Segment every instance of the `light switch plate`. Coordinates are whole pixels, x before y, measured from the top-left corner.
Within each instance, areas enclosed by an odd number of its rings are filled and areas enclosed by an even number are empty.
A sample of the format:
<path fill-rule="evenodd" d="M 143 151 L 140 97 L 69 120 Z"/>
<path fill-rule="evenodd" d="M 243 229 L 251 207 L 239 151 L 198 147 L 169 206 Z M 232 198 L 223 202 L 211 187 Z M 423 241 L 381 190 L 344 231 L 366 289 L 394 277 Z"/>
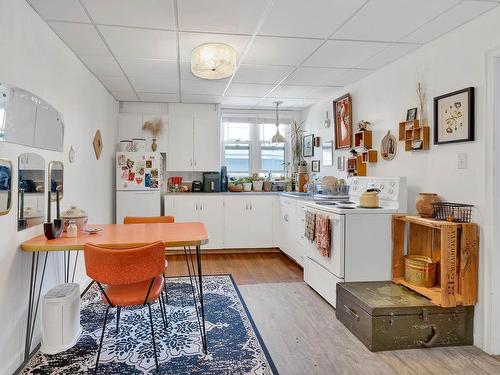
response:
<path fill-rule="evenodd" d="M 458 169 L 467 169 L 467 153 L 458 153 Z"/>

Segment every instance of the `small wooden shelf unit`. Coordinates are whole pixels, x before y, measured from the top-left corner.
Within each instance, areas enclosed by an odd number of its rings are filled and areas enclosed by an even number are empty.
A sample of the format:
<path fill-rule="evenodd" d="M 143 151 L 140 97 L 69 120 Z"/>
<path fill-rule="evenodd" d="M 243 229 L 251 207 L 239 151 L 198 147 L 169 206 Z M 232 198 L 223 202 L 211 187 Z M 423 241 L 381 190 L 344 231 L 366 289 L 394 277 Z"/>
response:
<path fill-rule="evenodd" d="M 421 126 L 419 120 L 413 120 L 411 121 L 405 121 L 399 123 L 399 140 L 405 142 L 405 151 L 410 151 L 425 150 L 429 149 L 430 139 L 430 126 Z"/>
<path fill-rule="evenodd" d="M 471 306 L 477 302 L 478 268 L 478 253 L 479 241 L 477 223 L 454 223 L 405 215 L 397 214 L 393 216 L 392 227 L 392 281 L 405 286 L 430 299 L 433 303 L 442 307 L 454 307 L 458 305 Z M 407 255 L 423 255 L 432 258 L 438 265 L 436 272 L 436 286 L 431 288 L 421 287 L 410 284 L 404 279 L 405 271 L 405 243 Z M 408 234 L 406 230 L 408 226 Z"/>

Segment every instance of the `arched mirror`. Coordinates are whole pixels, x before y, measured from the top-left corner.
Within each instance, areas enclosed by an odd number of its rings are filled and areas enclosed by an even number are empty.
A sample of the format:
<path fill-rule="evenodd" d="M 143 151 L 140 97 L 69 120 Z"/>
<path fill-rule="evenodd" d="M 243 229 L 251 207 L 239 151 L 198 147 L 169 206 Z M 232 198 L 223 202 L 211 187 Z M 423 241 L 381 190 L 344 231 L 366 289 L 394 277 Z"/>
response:
<path fill-rule="evenodd" d="M 10 210 L 12 202 L 12 189 L 11 191 L 12 183 L 12 164 L 10 160 L 4 159 L 0 159 L 0 215 L 6 215 Z"/>
<path fill-rule="evenodd" d="M 19 156 L 18 165 L 18 231 L 43 223 L 45 215 L 45 201 L 44 197 L 45 183 L 45 161 L 40 155 L 32 153 L 26 153 Z"/>
<path fill-rule="evenodd" d="M 63 177 L 64 167 L 62 161 L 53 161 L 49 163 L 48 170 L 48 179 L 51 193 L 51 197 L 52 201 L 56 201 L 57 197 L 57 192 L 59 192 L 59 200 L 61 200 L 63 196 Z"/>

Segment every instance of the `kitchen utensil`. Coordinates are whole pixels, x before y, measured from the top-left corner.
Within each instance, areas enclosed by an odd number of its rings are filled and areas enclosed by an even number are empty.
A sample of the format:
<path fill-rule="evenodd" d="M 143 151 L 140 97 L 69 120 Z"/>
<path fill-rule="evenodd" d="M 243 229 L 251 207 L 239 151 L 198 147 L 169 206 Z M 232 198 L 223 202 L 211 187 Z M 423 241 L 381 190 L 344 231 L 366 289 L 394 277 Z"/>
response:
<path fill-rule="evenodd" d="M 378 195 L 380 191 L 381 190 L 375 189 L 368 189 L 368 190 L 360 195 L 359 202 L 359 206 L 363 208 L 375 208 L 379 207 L 379 199 Z"/>
<path fill-rule="evenodd" d="M 425 256 L 417 255 L 409 255 L 405 257 L 405 279 L 407 282 L 417 286 L 426 287 L 434 287 L 436 278 L 436 263 L 430 258 Z"/>

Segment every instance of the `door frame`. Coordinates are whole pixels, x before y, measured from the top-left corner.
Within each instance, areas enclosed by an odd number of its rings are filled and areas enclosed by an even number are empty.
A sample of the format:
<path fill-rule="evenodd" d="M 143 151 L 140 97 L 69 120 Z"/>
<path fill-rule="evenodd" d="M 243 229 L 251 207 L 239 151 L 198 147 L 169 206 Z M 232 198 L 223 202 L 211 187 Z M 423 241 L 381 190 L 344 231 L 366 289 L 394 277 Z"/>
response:
<path fill-rule="evenodd" d="M 483 320 L 483 349 L 490 354 L 500 355 L 500 322 L 497 317 L 500 316 L 500 273 L 494 271 L 500 269 L 500 255 L 498 251 L 500 244 L 500 131 L 495 130 L 500 124 L 500 83 L 496 82 L 500 80 L 500 45 L 486 53 L 486 86 L 485 147 L 484 151 L 485 169 L 485 186 L 486 208 L 484 224 L 484 246 L 480 247 L 485 251 L 483 259 L 484 273 L 482 280 L 485 284 L 480 298 L 484 300 L 482 316 Z"/>

